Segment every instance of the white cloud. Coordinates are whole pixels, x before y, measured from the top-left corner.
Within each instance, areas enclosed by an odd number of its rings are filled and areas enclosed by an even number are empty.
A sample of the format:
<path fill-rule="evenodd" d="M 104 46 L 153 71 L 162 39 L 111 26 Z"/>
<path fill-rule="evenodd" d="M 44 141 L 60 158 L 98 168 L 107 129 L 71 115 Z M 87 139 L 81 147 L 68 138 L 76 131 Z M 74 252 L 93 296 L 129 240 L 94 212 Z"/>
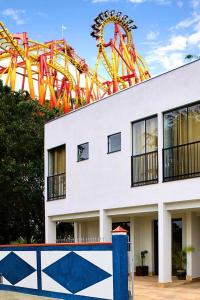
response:
<path fill-rule="evenodd" d="M 180 22 L 178 28 L 183 27 L 187 28 L 193 24 L 192 32 L 188 33 L 184 35 L 179 34 L 175 35 L 173 34 L 166 42 L 159 45 L 154 45 L 154 49 L 149 52 L 146 58 L 150 66 L 157 66 L 165 71 L 175 68 L 182 65 L 186 63 L 185 56 L 191 53 L 192 54 L 199 55 L 200 43 L 200 21 L 197 17 L 195 22 L 189 22 L 189 18 L 184 24 L 183 20 L 180 27 Z"/>
<path fill-rule="evenodd" d="M 25 22 L 23 17 L 26 12 L 25 10 L 19 9 L 8 8 L 6 9 L 1 13 L 5 16 L 8 16 L 9 17 L 17 23 L 15 24 L 21 25 L 19 24 L 24 24 L 24 22 Z"/>
<path fill-rule="evenodd" d="M 196 14 L 194 14 L 189 18 L 187 18 L 178 23 L 174 28 L 175 29 L 188 28 L 197 23 L 200 21 L 200 15 Z"/>
<path fill-rule="evenodd" d="M 195 9 L 200 6 L 200 0 L 191 0 L 191 4 L 194 9 Z"/>
<path fill-rule="evenodd" d="M 150 30 L 147 34 L 146 38 L 147 38 L 148 41 L 152 41 L 156 40 L 157 36 L 158 38 L 159 32 L 157 31 Z"/>
<path fill-rule="evenodd" d="M 39 11 L 35 13 L 37 16 L 42 17 L 47 17 L 48 16 L 47 13 Z"/>
<path fill-rule="evenodd" d="M 128 2 L 135 4 L 139 4 L 147 2 L 150 2 L 161 5 L 166 5 L 171 4 L 172 0 L 128 0 Z"/>
<path fill-rule="evenodd" d="M 197 32 L 192 34 L 188 37 L 188 43 L 192 45 L 196 45 L 196 44 L 200 43 L 200 31 Z"/>
<path fill-rule="evenodd" d="M 154 2 L 156 2 L 161 5 L 167 5 L 172 3 L 172 1 L 170 0 L 157 0 Z"/>
<path fill-rule="evenodd" d="M 111 2 L 116 2 L 119 0 L 92 0 L 91 2 L 94 4 L 100 3 Z"/>
<path fill-rule="evenodd" d="M 136 4 L 138 4 L 146 2 L 148 0 L 129 0 L 129 2 Z"/>
<path fill-rule="evenodd" d="M 177 4 L 178 7 L 181 8 L 182 8 L 184 3 L 182 2 L 184 1 L 178 1 Z"/>

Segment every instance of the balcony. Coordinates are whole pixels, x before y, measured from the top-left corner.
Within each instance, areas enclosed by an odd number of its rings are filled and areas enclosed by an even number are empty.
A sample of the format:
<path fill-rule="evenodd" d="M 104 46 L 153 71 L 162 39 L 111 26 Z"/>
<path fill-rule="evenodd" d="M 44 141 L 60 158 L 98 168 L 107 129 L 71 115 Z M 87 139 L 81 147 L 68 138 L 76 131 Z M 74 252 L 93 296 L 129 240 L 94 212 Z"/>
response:
<path fill-rule="evenodd" d="M 196 142 L 195 142 L 167 148 L 163 150 L 163 180 L 164 182 L 176 180 L 196 177 L 200 176 L 200 141 Z"/>
<path fill-rule="evenodd" d="M 62 199 L 66 197 L 66 175 L 67 174 L 63 173 L 61 174 L 50 176 L 47 179 L 47 193 L 48 201 L 60 199 Z"/>
<path fill-rule="evenodd" d="M 158 151 L 155 151 L 151 152 L 134 156 L 131 157 L 131 161 L 132 179 L 132 186 L 137 186 L 150 184 L 157 183 L 158 181 Z"/>

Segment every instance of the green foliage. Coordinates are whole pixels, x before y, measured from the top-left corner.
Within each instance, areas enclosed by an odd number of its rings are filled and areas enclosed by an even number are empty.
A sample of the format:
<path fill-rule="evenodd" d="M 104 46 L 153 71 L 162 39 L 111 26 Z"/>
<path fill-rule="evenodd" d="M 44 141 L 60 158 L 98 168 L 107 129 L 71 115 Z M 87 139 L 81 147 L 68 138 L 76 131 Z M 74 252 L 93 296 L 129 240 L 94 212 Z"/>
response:
<path fill-rule="evenodd" d="M 44 180 L 43 176 L 44 172 L 43 152 L 44 144 L 44 126 L 45 122 L 58 115 L 58 111 L 50 110 L 48 106 L 40 106 L 36 100 L 31 100 L 28 92 L 11 92 L 10 88 L 3 85 L 0 80 L 0 243 L 6 244 L 16 240 L 22 237 L 28 244 L 33 240 L 40 242 L 44 241 L 44 199 L 43 194 Z"/>
<path fill-rule="evenodd" d="M 200 58 L 200 56 L 189 54 L 185 56 L 185 59 L 190 60 L 194 60 Z"/>
<path fill-rule="evenodd" d="M 148 253 L 148 251 L 146 250 L 144 250 L 140 252 L 141 261 L 141 265 L 143 268 L 145 260 L 146 256 Z"/>
<path fill-rule="evenodd" d="M 194 247 L 190 246 L 186 247 L 182 248 L 184 249 L 178 250 L 175 251 L 173 256 L 172 257 L 174 267 L 175 265 L 176 270 L 184 270 L 186 269 L 187 259 L 187 253 L 190 253 L 194 251 L 195 250 Z"/>

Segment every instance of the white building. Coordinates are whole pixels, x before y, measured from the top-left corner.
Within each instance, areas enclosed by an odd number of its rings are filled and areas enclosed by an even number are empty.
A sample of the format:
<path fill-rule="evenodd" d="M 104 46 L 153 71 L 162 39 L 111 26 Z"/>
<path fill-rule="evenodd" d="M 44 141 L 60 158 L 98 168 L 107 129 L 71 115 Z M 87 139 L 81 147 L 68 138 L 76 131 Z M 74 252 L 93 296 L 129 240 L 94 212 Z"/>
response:
<path fill-rule="evenodd" d="M 130 227 L 130 240 L 134 243 L 135 265 L 139 264 L 138 257 L 141 250 L 148 250 L 146 261 L 149 268 L 150 273 L 159 273 L 159 283 L 166 283 L 172 281 L 172 253 L 174 249 L 192 245 L 196 251 L 187 254 L 187 279 L 200 277 L 200 177 L 200 121 L 200 59 L 179 68 L 156 77 L 63 116 L 46 124 L 45 129 L 45 157 L 46 199 L 45 203 L 46 219 L 46 243 L 56 242 L 56 221 L 74 222 L 74 232 L 76 242 L 84 237 L 91 238 L 99 236 L 102 241 L 109 241 L 113 223 L 123 222 Z"/>

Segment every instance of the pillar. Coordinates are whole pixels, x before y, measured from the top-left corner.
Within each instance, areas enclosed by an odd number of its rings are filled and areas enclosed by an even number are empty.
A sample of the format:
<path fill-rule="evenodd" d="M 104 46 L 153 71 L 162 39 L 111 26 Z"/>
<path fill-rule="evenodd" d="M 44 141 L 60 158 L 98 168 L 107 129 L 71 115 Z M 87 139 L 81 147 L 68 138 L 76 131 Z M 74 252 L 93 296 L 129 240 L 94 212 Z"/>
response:
<path fill-rule="evenodd" d="M 134 242 L 135 237 L 134 230 L 135 230 L 134 217 L 132 217 L 134 216 L 130 217 L 130 243 L 131 241 L 130 248 L 130 262 L 132 263 L 128 265 L 131 265 L 131 270 L 130 268 L 129 272 L 134 273 L 135 269 L 134 263 L 135 265 L 134 258 L 134 250 L 135 240 Z"/>
<path fill-rule="evenodd" d="M 186 247 L 191 246 L 192 244 L 192 213 L 191 211 L 187 211 L 186 214 Z M 192 279 L 192 253 L 190 252 L 191 253 L 187 253 L 187 264 L 186 269 L 187 279 L 190 280 Z"/>
<path fill-rule="evenodd" d="M 100 209 L 100 214 L 99 219 L 100 217 L 99 224 L 100 228 L 99 229 L 100 237 L 100 241 L 103 242 L 110 242 L 111 240 L 112 223 L 112 221 L 111 217 L 107 216 L 106 211 L 102 209 L 101 211 Z"/>
<path fill-rule="evenodd" d="M 118 300 L 128 300 L 129 298 L 128 285 L 128 240 L 127 231 L 122 228 L 119 225 L 119 227 L 112 231 L 112 237 L 113 259 L 113 299 Z"/>
<path fill-rule="evenodd" d="M 79 229 L 78 231 L 79 224 L 76 222 L 74 222 L 74 241 L 77 242 L 79 241 Z"/>
<path fill-rule="evenodd" d="M 169 211 L 168 211 L 163 203 L 159 203 L 158 208 L 158 233 L 159 255 L 159 283 L 163 284 L 168 283 L 172 281 L 172 248 L 171 250 L 172 245 L 171 238 L 172 240 L 171 227 L 171 215 Z"/>
<path fill-rule="evenodd" d="M 51 218 L 50 217 L 46 217 L 45 224 L 45 242 L 48 243 L 56 243 L 56 222 L 51 220 Z"/>

